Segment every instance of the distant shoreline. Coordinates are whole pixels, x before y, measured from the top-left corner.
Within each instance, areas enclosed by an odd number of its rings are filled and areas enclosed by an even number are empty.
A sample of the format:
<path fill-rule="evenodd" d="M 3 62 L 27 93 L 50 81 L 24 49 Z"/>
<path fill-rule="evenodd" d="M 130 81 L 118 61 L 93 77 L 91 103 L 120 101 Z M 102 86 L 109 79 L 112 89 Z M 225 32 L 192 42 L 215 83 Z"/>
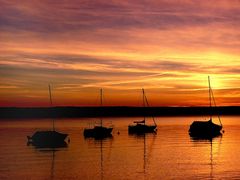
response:
<path fill-rule="evenodd" d="M 14 107 L 0 107 L 0 119 L 9 118 L 50 118 L 54 117 L 61 118 L 66 118 L 87 117 L 124 117 L 131 116 L 129 117 L 144 116 L 181 116 L 204 115 L 208 115 L 210 111 L 210 107 L 144 107 L 138 107 L 116 106 L 112 106 L 106 107 L 52 107 L 51 108 L 47 107 L 34 107 L 30 108 L 30 107 L 26 108 Z M 222 115 L 240 115 L 240 106 L 226 106 L 220 107 L 212 108 L 212 114 L 215 115 L 219 114 Z"/>

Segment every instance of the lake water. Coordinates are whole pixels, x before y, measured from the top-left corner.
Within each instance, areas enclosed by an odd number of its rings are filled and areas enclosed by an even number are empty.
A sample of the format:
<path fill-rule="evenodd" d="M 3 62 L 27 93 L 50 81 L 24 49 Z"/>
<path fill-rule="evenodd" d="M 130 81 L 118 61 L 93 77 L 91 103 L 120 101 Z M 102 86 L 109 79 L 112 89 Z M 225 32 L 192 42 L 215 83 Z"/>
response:
<path fill-rule="evenodd" d="M 69 134 L 70 142 L 67 147 L 63 148 L 49 149 L 36 149 L 35 147 L 27 145 L 27 135 L 32 135 L 35 130 L 40 129 L 48 129 L 51 125 L 51 119 L 4 120 L 0 120 L 0 179 L 102 179 L 206 179 L 240 179 L 240 116 L 223 116 L 222 120 L 225 132 L 221 137 L 214 138 L 212 142 L 205 140 L 192 140 L 188 134 L 188 128 L 192 121 L 203 119 L 200 117 L 157 117 L 156 119 L 158 126 L 157 134 L 148 134 L 144 136 L 133 136 L 128 134 L 127 126 L 134 120 L 140 120 L 143 118 L 104 118 L 104 124 L 114 124 L 113 137 L 102 140 L 88 139 L 84 139 L 83 134 L 83 128 L 94 122 L 99 120 L 95 118 L 63 119 L 56 120 L 56 126 L 58 130 Z"/>

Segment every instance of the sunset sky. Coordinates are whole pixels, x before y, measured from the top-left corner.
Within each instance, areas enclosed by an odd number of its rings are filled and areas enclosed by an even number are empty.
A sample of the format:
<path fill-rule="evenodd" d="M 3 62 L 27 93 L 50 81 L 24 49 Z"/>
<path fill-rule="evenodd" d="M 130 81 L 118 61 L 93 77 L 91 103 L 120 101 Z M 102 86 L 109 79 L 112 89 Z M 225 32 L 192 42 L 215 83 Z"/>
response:
<path fill-rule="evenodd" d="M 214 93 L 218 106 L 240 105 L 240 0 L 234 0 L 149 0 L 145 1 L 139 0 L 98 0 L 71 1 L 61 0 L 0 0 L 0 106 L 49 106 L 48 89 L 48 84 L 52 84 L 53 102 L 55 106 L 94 106 L 99 104 L 99 89 L 103 87 L 104 95 L 104 105 L 118 105 L 141 106 L 141 88 L 145 88 L 150 105 L 155 106 L 203 106 L 208 105 L 208 87 L 207 76 L 210 75 Z"/>

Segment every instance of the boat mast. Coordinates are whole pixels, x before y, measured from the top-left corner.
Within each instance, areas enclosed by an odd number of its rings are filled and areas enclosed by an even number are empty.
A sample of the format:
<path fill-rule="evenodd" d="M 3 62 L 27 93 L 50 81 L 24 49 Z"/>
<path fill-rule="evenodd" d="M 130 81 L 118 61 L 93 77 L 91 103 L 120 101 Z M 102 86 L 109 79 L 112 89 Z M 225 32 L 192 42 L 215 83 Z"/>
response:
<path fill-rule="evenodd" d="M 215 109 L 217 107 L 216 102 L 214 97 L 213 90 L 211 88 L 211 93 L 214 105 Z M 218 115 L 218 119 L 220 123 L 221 127 L 222 125 L 221 119 L 219 113 L 216 115 Z"/>
<path fill-rule="evenodd" d="M 211 96 L 211 87 L 210 80 L 210 76 L 208 76 L 209 92 L 209 100 L 210 112 L 209 110 L 210 114 L 209 112 L 210 116 L 210 120 L 212 120 L 212 104 L 211 99 L 212 101 Z"/>
<path fill-rule="evenodd" d="M 144 89 L 142 89 L 143 91 L 143 101 L 144 103 L 143 104 L 145 108 L 145 104 L 147 104 L 147 107 L 149 107 L 149 104 L 146 96 L 145 93 Z M 153 121 L 155 125 L 157 125 L 156 122 L 154 118 L 154 116 L 152 116 Z M 145 115 L 144 117 L 144 124 L 145 122 Z M 146 103 L 145 103 L 145 102 L 146 102 Z"/>
<path fill-rule="evenodd" d="M 213 103 L 215 107 L 217 107 L 216 104 L 215 97 L 214 99 L 213 91 L 210 85 L 210 78 L 208 75 L 209 87 L 209 93 L 210 107 L 211 108 L 210 113 L 210 119 L 212 119 L 212 111 L 211 113 L 212 109 L 212 105 Z M 218 113 L 218 118 L 221 126 L 222 126 L 222 122 L 221 121 L 220 116 Z M 212 98 L 213 102 L 212 104 L 211 100 Z"/>
<path fill-rule="evenodd" d="M 143 98 L 143 102 L 144 112 L 146 111 L 145 108 L 145 92 L 143 88 L 142 87 Z M 144 114 L 144 124 L 145 126 L 145 122 L 146 116 L 145 118 L 145 112 Z"/>
<path fill-rule="evenodd" d="M 51 87 L 49 83 L 49 90 L 50 104 L 51 108 L 52 106 L 52 100 Z M 55 130 L 55 122 L 53 117 L 52 119 L 52 128 L 54 132 Z"/>
<path fill-rule="evenodd" d="M 100 89 L 100 105 L 102 111 L 103 100 L 102 95 L 102 89 Z M 100 115 L 100 122 L 102 128 L 102 117 Z M 101 112 L 100 111 L 100 113 L 101 113 Z"/>

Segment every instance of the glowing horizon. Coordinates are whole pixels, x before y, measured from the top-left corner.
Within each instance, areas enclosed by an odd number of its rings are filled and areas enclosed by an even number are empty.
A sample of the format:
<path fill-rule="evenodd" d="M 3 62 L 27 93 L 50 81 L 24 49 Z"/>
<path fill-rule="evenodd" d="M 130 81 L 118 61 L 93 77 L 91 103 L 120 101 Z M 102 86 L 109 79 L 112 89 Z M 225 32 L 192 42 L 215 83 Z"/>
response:
<path fill-rule="evenodd" d="M 157 1 L 99 1 L 41 1 L 37 2 L 27 1 L 22 2 L 2 0 L 0 4 L 0 86 L 0 106 L 49 106 L 47 84 L 53 85 L 54 106 L 95 106 L 99 104 L 99 89 L 104 88 L 105 105 L 118 106 L 141 106 L 141 88 L 145 88 L 151 106 L 208 106 L 208 87 L 207 76 L 211 75 L 211 81 L 217 105 L 222 106 L 240 106 L 240 23 L 240 4 L 238 0 L 229 1 L 225 0 L 215 1 L 169 1 L 165 0 Z"/>

